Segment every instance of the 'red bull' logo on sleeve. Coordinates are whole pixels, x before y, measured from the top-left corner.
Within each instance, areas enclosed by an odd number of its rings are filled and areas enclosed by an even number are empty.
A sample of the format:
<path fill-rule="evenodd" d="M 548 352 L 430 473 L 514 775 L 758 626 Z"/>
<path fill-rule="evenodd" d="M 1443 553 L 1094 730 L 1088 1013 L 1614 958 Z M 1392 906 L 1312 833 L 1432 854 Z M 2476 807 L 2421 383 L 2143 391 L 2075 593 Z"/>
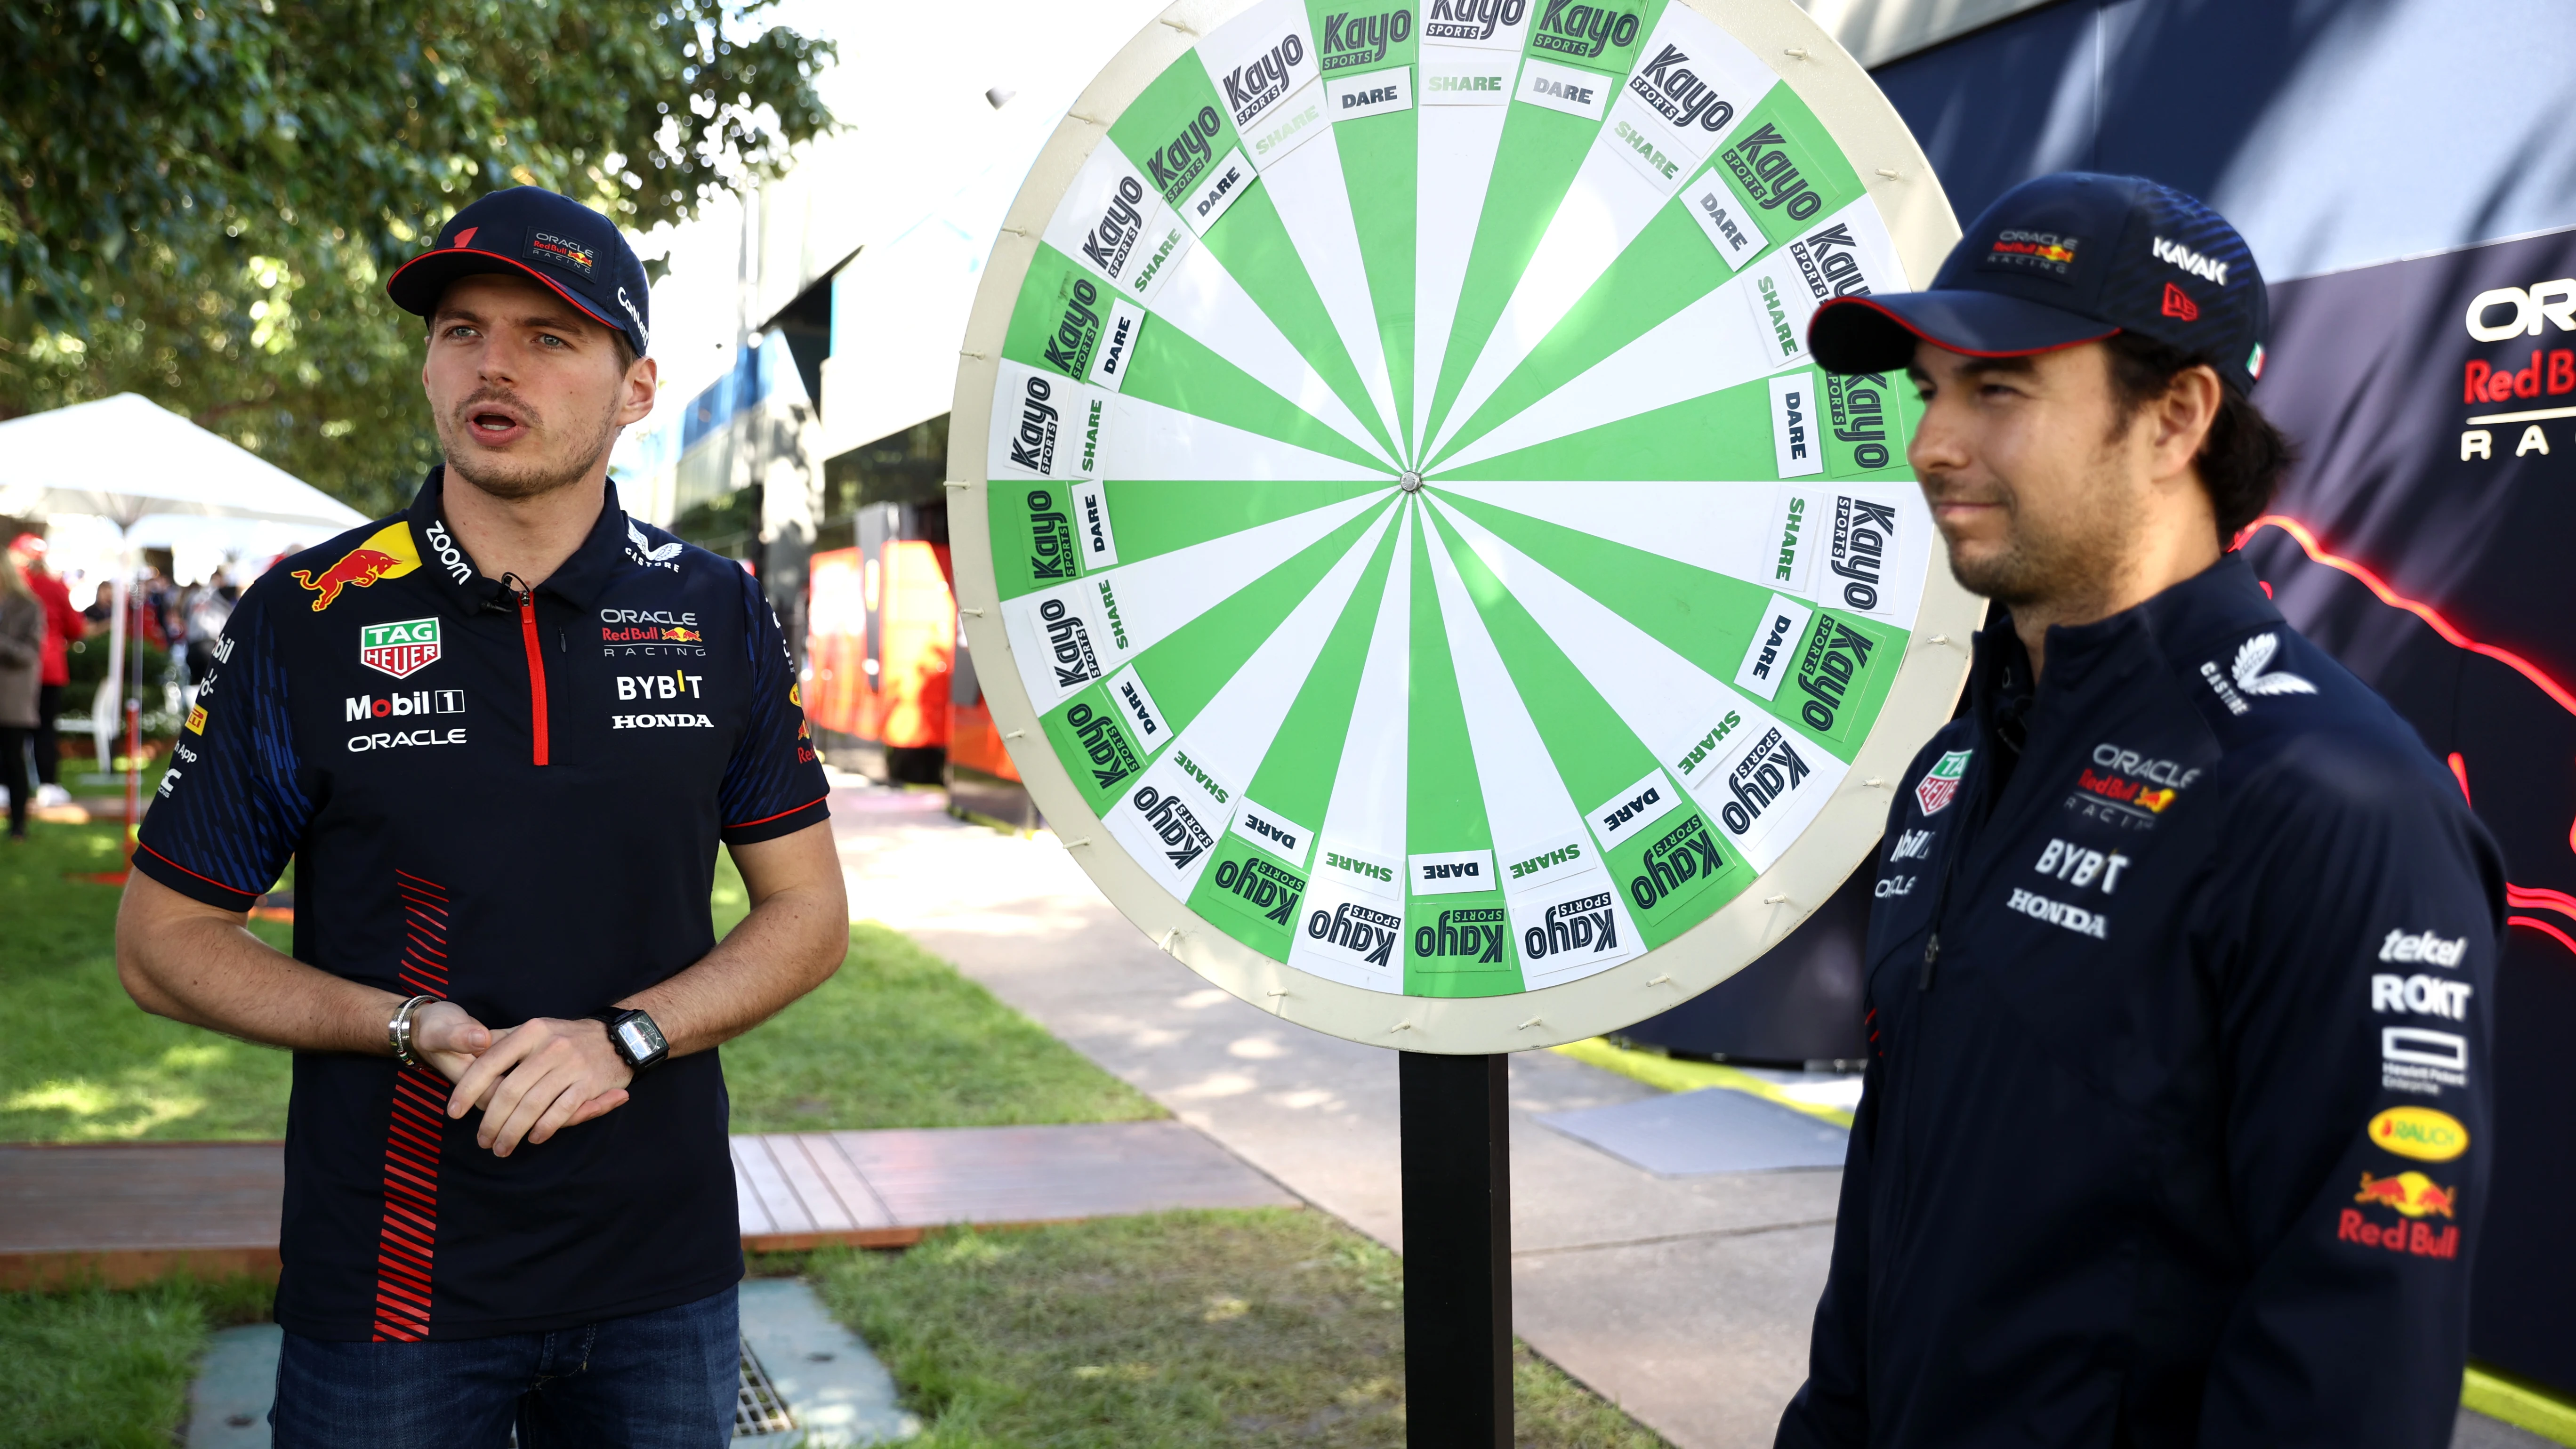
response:
<path fill-rule="evenodd" d="M 315 613 L 325 611 L 335 603 L 344 587 L 368 587 L 380 579 L 403 577 L 421 566 L 407 521 L 399 520 L 380 530 L 318 575 L 304 568 L 291 571 L 296 584 L 318 595 L 311 607 Z"/>
<path fill-rule="evenodd" d="M 2358 1207 L 2340 1210 L 2336 1234 L 2337 1240 L 2369 1249 L 2451 1261 L 2458 1256 L 2460 1228 L 2453 1226 L 2436 1227 L 2426 1219 L 2435 1216 L 2455 1218 L 2460 1190 L 2442 1187 L 2419 1172 L 2409 1171 L 2385 1178 L 2362 1172 L 2355 1203 L 2394 1209 L 2404 1220 L 2388 1224 L 2373 1223 Z"/>
<path fill-rule="evenodd" d="M 2420 1172 L 2408 1171 L 2388 1177 L 2375 1177 L 2366 1171 L 2361 1174 L 2360 1191 L 2353 1201 L 2390 1207 L 2409 1218 L 2421 1218 L 2436 1214 L 2445 1217 L 2456 1217 L 2457 1189 L 2440 1187 Z"/>

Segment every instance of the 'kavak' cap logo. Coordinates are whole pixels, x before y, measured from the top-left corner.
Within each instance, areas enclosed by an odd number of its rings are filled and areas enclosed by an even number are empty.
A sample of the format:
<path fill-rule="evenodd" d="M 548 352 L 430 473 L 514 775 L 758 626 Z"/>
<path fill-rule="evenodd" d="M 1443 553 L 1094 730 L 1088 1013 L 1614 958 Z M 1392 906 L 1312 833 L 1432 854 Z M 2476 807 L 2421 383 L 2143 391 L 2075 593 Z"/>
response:
<path fill-rule="evenodd" d="M 1848 374 L 1902 371 L 1920 341 L 1980 357 L 2030 356 L 2130 332 L 2170 345 L 2208 364 L 2241 394 L 2258 378 L 2270 322 L 2265 284 L 2245 240 L 2222 216 L 2196 198 L 2140 177 L 2067 172 L 2037 178 L 2006 193 L 1971 224 L 1926 291 L 1834 299 L 1825 303 L 1808 323 L 1812 357 L 1830 372 Z"/>
<path fill-rule="evenodd" d="M 650 287 L 641 263 L 612 219 L 564 196 L 533 186 L 520 186 L 484 195 L 450 217 L 428 250 L 402 264 L 386 282 L 387 295 L 406 311 L 428 319 L 449 284 L 466 275 L 493 273 L 524 276 L 543 285 L 601 325 L 626 334 L 637 356 L 649 352 Z"/>

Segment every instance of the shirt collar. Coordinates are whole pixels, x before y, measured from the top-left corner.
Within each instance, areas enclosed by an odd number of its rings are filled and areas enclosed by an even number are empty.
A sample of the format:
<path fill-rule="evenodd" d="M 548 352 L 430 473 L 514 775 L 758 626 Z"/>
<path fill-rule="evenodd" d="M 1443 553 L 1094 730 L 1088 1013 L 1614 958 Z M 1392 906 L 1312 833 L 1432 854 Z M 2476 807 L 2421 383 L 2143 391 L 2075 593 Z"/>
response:
<path fill-rule="evenodd" d="M 444 466 L 431 467 L 406 514 L 423 562 L 470 612 L 492 607 L 510 607 L 501 582 L 474 570 L 444 521 L 443 496 Z M 627 525 L 613 479 L 604 483 L 602 509 L 583 542 L 538 588 L 580 607 L 588 607 L 609 584 L 629 566 L 623 554 Z M 468 575 L 461 581 L 441 560 L 448 549 L 467 561 Z"/>
<path fill-rule="evenodd" d="M 2149 653 L 2184 662 L 2212 656 L 2219 646 L 2250 631 L 2284 622 L 2241 552 L 2230 552 L 2205 570 L 2120 613 L 2080 626 L 2053 626 L 2047 631 L 2046 679 L 2052 690 L 2081 690 L 2096 671 L 2107 666 L 2144 662 Z M 1978 636 L 1971 702 L 1981 722 L 1990 726 L 2005 702 L 2031 690 L 2029 661 L 2007 613 L 1998 609 Z"/>

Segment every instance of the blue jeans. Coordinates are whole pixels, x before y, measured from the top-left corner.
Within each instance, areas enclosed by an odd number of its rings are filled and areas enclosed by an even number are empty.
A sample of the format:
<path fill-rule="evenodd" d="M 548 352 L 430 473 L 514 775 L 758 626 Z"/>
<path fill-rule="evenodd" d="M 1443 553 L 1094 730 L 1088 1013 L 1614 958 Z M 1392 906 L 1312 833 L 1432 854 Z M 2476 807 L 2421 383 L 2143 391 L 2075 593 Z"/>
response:
<path fill-rule="evenodd" d="M 271 1420 L 274 1449 L 503 1449 L 515 1424 L 521 1449 L 722 1449 L 731 1442 L 738 1385 L 740 1344 L 736 1288 L 676 1307 L 543 1333 L 417 1343 L 325 1341 L 284 1334 Z"/>

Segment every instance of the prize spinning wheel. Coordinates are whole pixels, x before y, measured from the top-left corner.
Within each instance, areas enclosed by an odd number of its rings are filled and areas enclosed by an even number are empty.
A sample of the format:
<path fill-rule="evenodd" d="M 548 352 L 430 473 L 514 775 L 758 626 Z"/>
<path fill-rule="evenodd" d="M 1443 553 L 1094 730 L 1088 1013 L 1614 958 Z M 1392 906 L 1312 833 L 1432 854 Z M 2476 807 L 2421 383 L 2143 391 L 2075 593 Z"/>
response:
<path fill-rule="evenodd" d="M 1130 42 L 1072 108 L 1016 199 L 975 303 L 955 400 L 950 484 L 960 610 L 998 726 L 1051 825 L 1111 900 L 1177 958 L 1246 1001 L 1339 1036 L 1418 1052 L 1479 1053 L 1539 1047 L 1625 1026 L 1710 987 L 1787 934 L 1870 852 L 1902 767 L 1955 701 L 1977 605 L 1949 578 L 1903 456 L 1916 405 L 1902 376 L 1829 378 L 1805 354 L 1805 324 L 1823 298 L 1911 286 L 1932 273 L 1957 230 L 1919 148 L 1863 72 L 1788 0 L 1402 0 L 1177 4 Z"/>

